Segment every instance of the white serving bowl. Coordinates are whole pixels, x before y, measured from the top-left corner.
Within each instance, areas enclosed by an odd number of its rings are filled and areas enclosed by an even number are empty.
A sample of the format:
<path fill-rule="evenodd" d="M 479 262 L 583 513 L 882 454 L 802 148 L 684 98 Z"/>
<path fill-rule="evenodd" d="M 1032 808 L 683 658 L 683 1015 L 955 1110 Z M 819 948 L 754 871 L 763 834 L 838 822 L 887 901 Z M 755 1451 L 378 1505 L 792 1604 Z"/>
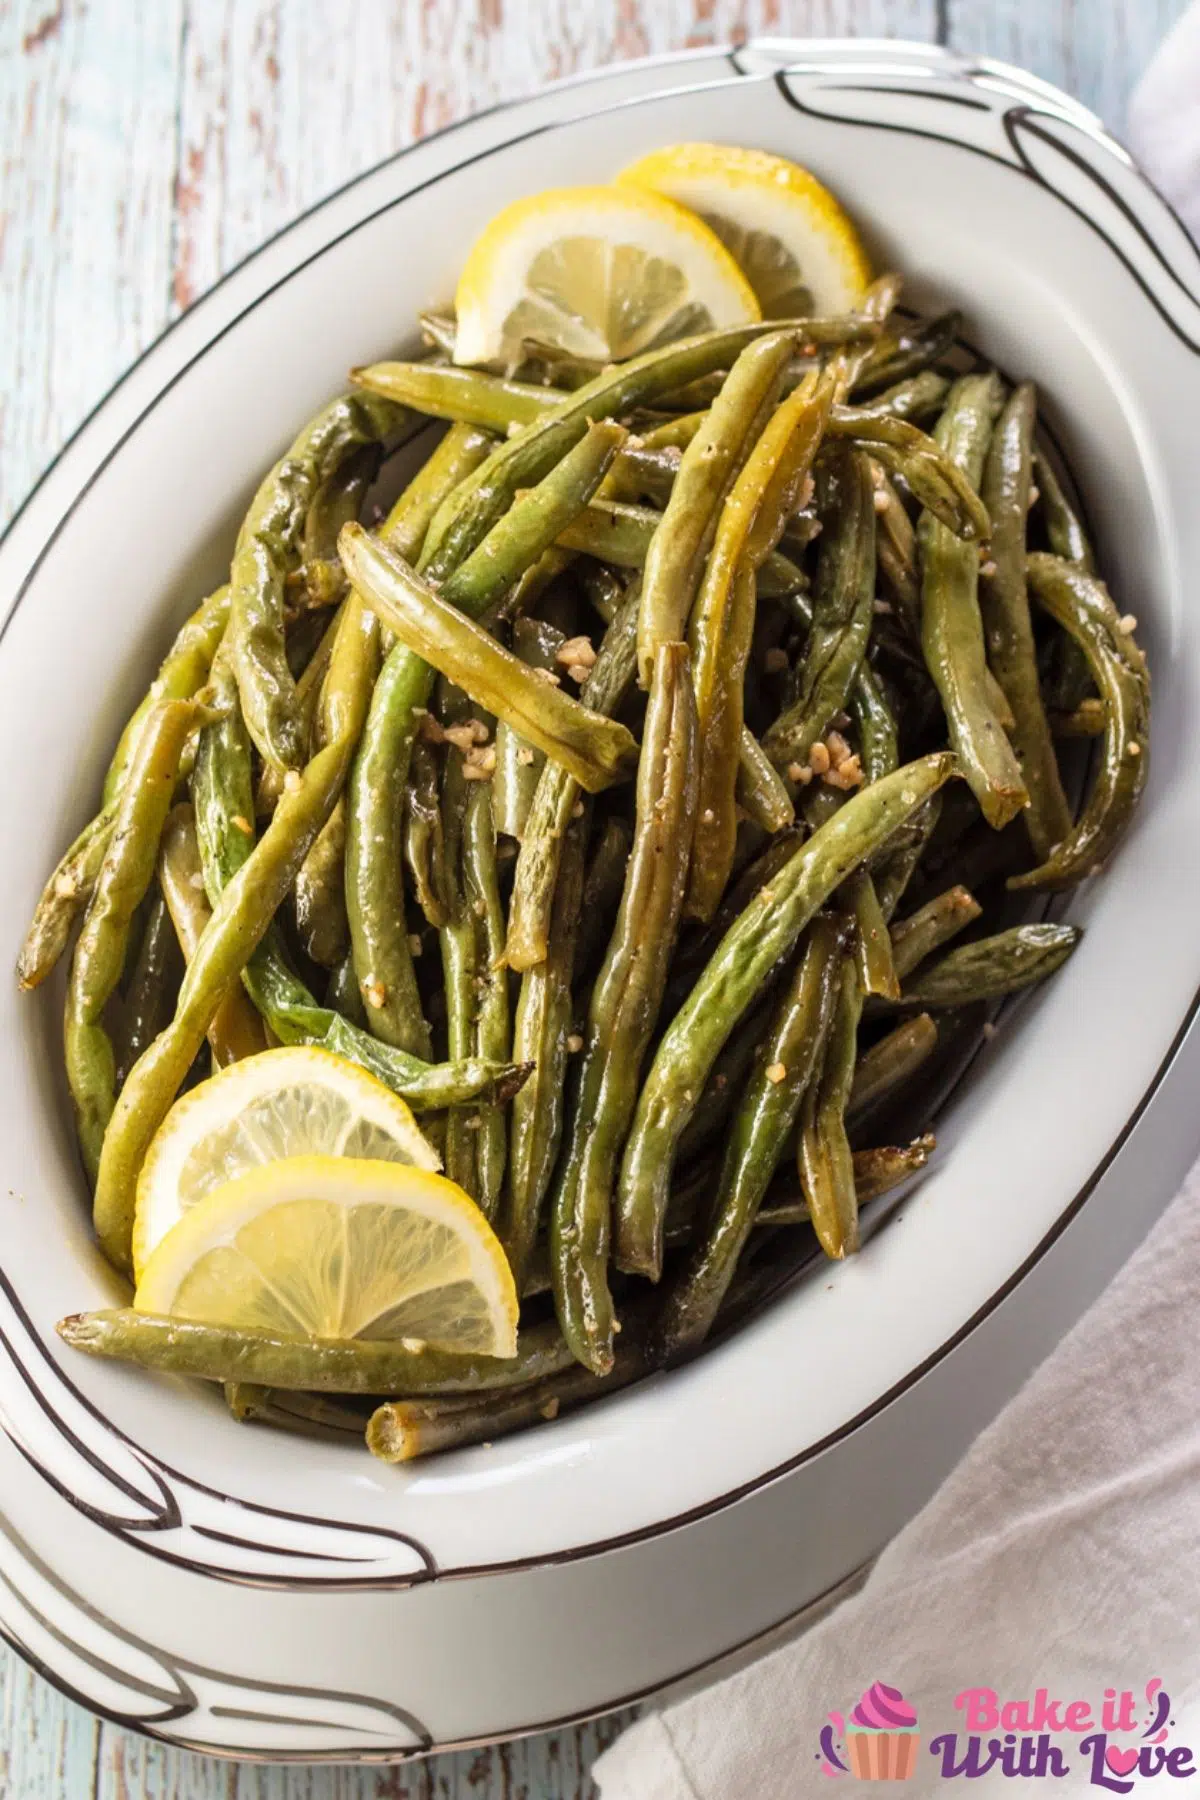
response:
<path fill-rule="evenodd" d="M 623 67 L 484 116 L 389 161 L 310 213 L 219 285 L 136 365 L 64 451 L 0 545 L 0 768 L 4 769 L 3 961 L 10 967 L 45 872 L 95 803 L 98 770 L 176 622 L 225 565 L 237 519 L 262 469 L 356 364 L 394 352 L 420 307 L 447 299 L 464 250 L 498 204 L 548 183 L 603 180 L 650 147 L 692 137 L 751 144 L 796 157 L 826 179 L 867 229 L 878 263 L 906 271 L 915 304 L 961 304 L 973 336 L 1008 370 L 1034 377 L 1089 502 L 1104 565 L 1122 605 L 1139 614 L 1155 673 L 1154 775 L 1122 855 L 1069 909 L 1088 929 L 1075 959 L 1017 1016 L 945 1123 L 949 1154 L 858 1260 L 800 1283 L 749 1326 L 689 1367 L 531 1434 L 391 1471 L 356 1447 L 239 1428 L 209 1391 L 70 1355 L 52 1333 L 62 1313 L 113 1303 L 117 1286 L 93 1246 L 60 1073 L 59 996 L 0 988 L 0 1091 L 3 1097 L 0 1628 L 54 1682 L 98 1711 L 184 1744 L 245 1757 L 380 1758 L 525 1731 L 610 1707 L 704 1666 L 796 1614 L 866 1561 L 930 1493 L 972 1437 L 1119 1267 L 1173 1191 L 1200 1138 L 1195 1013 L 1200 627 L 1184 578 L 1200 561 L 1200 511 L 1193 492 L 1194 421 L 1200 397 L 1200 261 L 1183 229 L 1094 119 L 1058 92 L 1005 67 L 902 44 L 765 42 Z"/>

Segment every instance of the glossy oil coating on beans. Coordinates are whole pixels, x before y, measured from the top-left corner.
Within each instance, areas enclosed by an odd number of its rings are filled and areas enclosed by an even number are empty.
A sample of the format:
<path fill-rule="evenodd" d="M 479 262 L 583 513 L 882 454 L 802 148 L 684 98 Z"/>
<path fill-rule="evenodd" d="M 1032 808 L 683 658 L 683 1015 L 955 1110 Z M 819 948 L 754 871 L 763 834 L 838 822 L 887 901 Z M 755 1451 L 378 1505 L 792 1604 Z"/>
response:
<path fill-rule="evenodd" d="M 556 1308 L 563 1333 L 579 1360 L 598 1375 L 612 1368 L 614 1315 L 607 1274 L 613 1188 L 620 1154 L 637 1102 L 640 1070 L 658 1014 L 683 903 L 697 796 L 697 729 L 689 652 L 683 644 L 664 643 L 657 648 L 639 775 L 635 835 L 613 936 L 592 992 L 582 1061 L 573 1090 L 567 1141 L 551 1205 L 551 1256 Z"/>
<path fill-rule="evenodd" d="M 835 714 L 843 707 L 866 651 L 872 623 L 875 594 L 876 538 L 874 487 L 868 458 L 861 451 L 846 452 L 831 471 L 833 522 L 822 537 L 817 582 L 813 597 L 813 624 L 806 651 L 800 691 L 795 701 L 776 721 L 764 738 L 764 748 L 778 766 L 805 762 L 817 740 L 823 736 Z"/>
<path fill-rule="evenodd" d="M 979 557 L 977 549 L 956 536 L 926 512 L 919 533 L 924 563 L 922 599 L 922 640 L 926 661 L 945 708 L 952 743 L 960 758 L 964 774 L 990 824 L 999 830 L 1027 804 L 1029 798 L 1015 753 L 992 704 L 978 599 Z M 957 382 L 937 429 L 937 440 L 975 486 L 980 483 L 994 423 L 1002 404 L 1002 388 L 997 376 L 969 376 Z"/>
<path fill-rule="evenodd" d="M 190 701 L 158 700 L 145 719 L 122 791 L 113 828 L 73 957 L 67 996 L 64 1031 L 65 1058 L 83 1161 L 90 1180 L 96 1182 L 104 1136 L 116 1099 L 116 1065 L 103 1011 L 121 979 L 131 922 L 153 879 L 159 840 L 174 790 L 185 739 L 204 721 L 204 712 Z"/>
<path fill-rule="evenodd" d="M 1037 887 L 1055 890 L 1070 886 L 1099 869 L 1126 830 L 1143 791 L 1149 772 L 1149 713 L 1150 685 L 1145 658 L 1103 584 L 1077 565 L 1039 554 L 1028 558 L 1028 574 L 1037 601 L 1082 650 L 1108 713 L 1102 756 L 1084 812 L 1065 839 L 1053 847 L 1047 860 L 1032 872 L 1012 878 L 1013 888 Z"/>
<path fill-rule="evenodd" d="M 903 989 L 904 1002 L 929 1007 L 955 1007 L 1002 996 L 1039 982 L 1061 967 L 1078 945 L 1082 933 L 1076 927 L 1043 923 L 1016 927 L 949 952 L 937 962 L 917 970 Z"/>
<path fill-rule="evenodd" d="M 873 854 L 955 772 L 953 758 L 942 753 L 908 765 L 856 795 L 795 853 L 767 888 L 761 891 L 730 929 L 662 1039 L 642 1089 L 622 1165 L 617 1202 L 616 1259 L 620 1267 L 657 1278 L 661 1272 L 662 1232 L 675 1149 L 716 1054 L 772 967 L 791 950 L 808 921 L 854 869 Z"/>
<path fill-rule="evenodd" d="M 334 401 L 305 428 L 260 486 L 239 532 L 230 578 L 230 646 L 248 729 L 263 758 L 280 768 L 299 769 L 307 754 L 297 715 L 295 685 L 286 661 L 283 618 L 285 577 L 299 557 L 302 533 L 310 506 L 323 481 L 356 449 L 417 430 L 419 421 L 405 409 L 371 394 L 351 394 Z"/>
<path fill-rule="evenodd" d="M 717 527 L 719 511 L 741 466 L 745 463 L 778 392 L 783 370 L 797 342 L 793 333 L 781 330 L 747 346 L 741 353 L 695 437 L 687 446 L 669 501 L 646 557 L 638 648 L 639 677 L 643 686 L 649 687 L 655 654 L 661 643 L 682 640 Z"/>
<path fill-rule="evenodd" d="M 1015 389 L 996 425 L 984 473 L 983 495 L 991 520 L 990 558 L 979 592 L 988 659 L 1012 714 L 1008 729 L 1030 799 L 1023 815 L 1035 856 L 1042 862 L 1066 836 L 1072 824 L 1042 698 L 1026 581 L 1027 522 L 1033 481 L 1033 452 L 1036 418 L 1036 392 L 1027 382 Z"/>
<path fill-rule="evenodd" d="M 663 1354 L 671 1358 L 704 1339 L 731 1281 L 756 1214 L 795 1123 L 806 1090 L 818 1066 L 833 1016 L 839 987 L 843 933 L 833 918 L 818 918 L 812 925 L 803 957 L 772 1022 L 758 1062 L 732 1124 L 718 1188 L 703 1237 L 665 1294 L 657 1328 Z"/>
<path fill-rule="evenodd" d="M 503 1361 L 438 1356 L 403 1343 L 323 1343 L 118 1312 L 64 1321 L 65 1340 L 93 1353 L 223 1382 L 236 1417 L 367 1438 L 378 1456 L 398 1462 L 535 1426 L 677 1359 L 773 1296 L 814 1254 L 847 1258 L 871 1232 L 870 1199 L 904 1194 L 933 1151 L 932 1122 L 976 1051 L 996 1001 L 1060 970 L 1080 937 L 1075 925 L 1020 924 L 1023 903 L 1003 886 L 1068 888 L 1108 860 L 1135 810 L 1148 763 L 1149 685 L 1134 626 L 1110 601 L 1028 385 L 988 373 L 958 341 L 956 317 L 910 324 L 895 315 L 899 278 L 882 275 L 853 317 L 722 329 L 604 368 L 533 345 L 505 376 L 434 360 L 364 368 L 266 476 L 233 553 L 233 580 L 188 619 L 119 740 L 95 815 L 47 884 L 20 963 L 23 984 L 42 981 L 83 920 L 70 986 L 67 1057 L 105 1253 L 127 1272 L 136 1181 L 147 1149 L 178 1090 L 269 1044 L 320 1046 L 409 1100 L 444 1167 L 493 1226 L 521 1300 L 518 1356 Z M 1055 744 L 1073 733 L 1104 738 L 1077 820 L 1064 797 Z M 194 711 L 171 775 L 147 772 L 162 705 Z M 426 331 L 453 358 L 454 318 L 435 315 Z"/>

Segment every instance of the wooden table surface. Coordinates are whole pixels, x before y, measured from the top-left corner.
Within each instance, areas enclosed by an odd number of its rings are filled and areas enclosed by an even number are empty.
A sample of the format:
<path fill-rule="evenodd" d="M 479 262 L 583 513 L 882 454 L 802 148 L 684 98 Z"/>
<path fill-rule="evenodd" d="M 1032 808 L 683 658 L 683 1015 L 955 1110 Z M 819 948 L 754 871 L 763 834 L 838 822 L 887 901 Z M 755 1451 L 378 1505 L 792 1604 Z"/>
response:
<path fill-rule="evenodd" d="M 415 138 L 482 106 L 577 69 L 750 33 L 901 36 L 941 42 L 1017 62 L 1079 94 L 1120 135 L 1130 88 L 1186 0 L 334 0 L 0 0 L 0 523 L 5 522 L 48 460 L 129 362 L 226 270 L 327 191 Z M 595 1791 L 587 1769 L 624 1720 L 391 1770 L 249 1768 L 171 1751 L 104 1724 L 59 1696 L 0 1645 L 0 1800 L 454 1800 L 579 1800 Z"/>

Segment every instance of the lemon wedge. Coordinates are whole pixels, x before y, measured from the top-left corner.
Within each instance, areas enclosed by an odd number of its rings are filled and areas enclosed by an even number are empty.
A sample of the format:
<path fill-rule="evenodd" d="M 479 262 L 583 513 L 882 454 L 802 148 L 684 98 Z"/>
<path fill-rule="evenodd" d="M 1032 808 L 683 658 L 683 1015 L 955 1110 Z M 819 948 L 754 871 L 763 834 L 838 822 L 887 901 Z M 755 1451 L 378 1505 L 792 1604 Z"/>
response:
<path fill-rule="evenodd" d="M 623 360 L 664 342 L 702 330 L 756 320 L 761 315 L 751 287 L 715 234 L 691 212 L 641 185 L 557 188 L 515 202 L 499 212 L 476 241 L 463 268 L 456 293 L 457 327 L 455 361 L 461 364 L 519 361 L 525 346 L 532 345 L 600 363 Z"/>
<path fill-rule="evenodd" d="M 404 1340 L 442 1350 L 502 1357 L 515 1355 L 518 1303 L 513 1278 L 500 1243 L 477 1207 L 461 1188 L 441 1176 L 403 1164 L 361 1161 L 341 1156 L 293 1156 L 249 1171 L 198 1200 L 158 1245 L 142 1272 L 133 1302 L 137 1310 L 212 1324 L 316 1338 Z"/>
<path fill-rule="evenodd" d="M 731 253 L 749 281 L 765 319 L 843 313 L 859 304 L 872 277 L 868 257 L 852 222 L 830 191 L 802 166 L 766 152 L 706 143 L 684 143 L 651 152 L 622 171 L 618 182 L 666 196 L 700 216 Z"/>
<path fill-rule="evenodd" d="M 339 1057 L 318 1048 L 298 1046 L 268 1050 L 231 1065 L 184 1096 L 172 1108 L 151 1144 L 138 1181 L 132 1248 L 136 1275 L 160 1241 L 199 1200 L 236 1176 L 286 1157 L 314 1153 L 408 1164 L 430 1171 L 440 1168 L 440 1158 L 421 1133 L 407 1104 L 372 1076 Z"/>

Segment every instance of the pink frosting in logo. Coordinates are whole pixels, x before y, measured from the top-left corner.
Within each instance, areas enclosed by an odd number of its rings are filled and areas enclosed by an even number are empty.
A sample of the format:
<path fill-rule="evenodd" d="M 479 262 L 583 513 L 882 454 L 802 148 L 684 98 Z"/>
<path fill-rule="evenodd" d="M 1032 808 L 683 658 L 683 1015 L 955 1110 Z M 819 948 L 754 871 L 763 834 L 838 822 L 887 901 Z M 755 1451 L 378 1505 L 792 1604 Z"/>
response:
<path fill-rule="evenodd" d="M 911 1729 L 917 1726 L 917 1714 L 904 1699 L 899 1690 L 877 1681 L 864 1694 L 852 1712 L 849 1722 L 851 1728 L 875 1730 Z"/>

